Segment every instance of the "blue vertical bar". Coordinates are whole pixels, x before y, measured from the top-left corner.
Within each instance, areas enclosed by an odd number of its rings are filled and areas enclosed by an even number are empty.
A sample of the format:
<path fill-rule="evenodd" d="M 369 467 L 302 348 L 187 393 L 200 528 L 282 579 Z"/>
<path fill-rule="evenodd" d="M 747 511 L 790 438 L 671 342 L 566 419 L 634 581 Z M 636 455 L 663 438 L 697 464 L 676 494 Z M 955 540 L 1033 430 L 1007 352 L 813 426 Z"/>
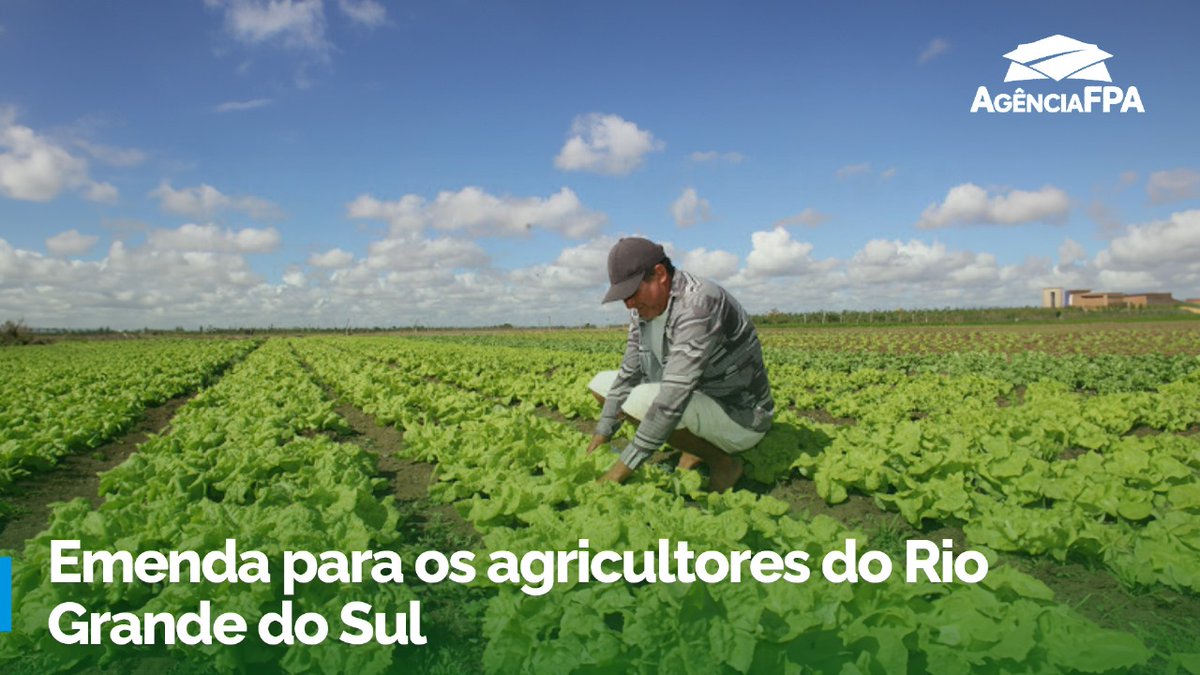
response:
<path fill-rule="evenodd" d="M 12 559 L 8 557 L 0 557 L 0 633 L 7 633 L 12 631 Z"/>

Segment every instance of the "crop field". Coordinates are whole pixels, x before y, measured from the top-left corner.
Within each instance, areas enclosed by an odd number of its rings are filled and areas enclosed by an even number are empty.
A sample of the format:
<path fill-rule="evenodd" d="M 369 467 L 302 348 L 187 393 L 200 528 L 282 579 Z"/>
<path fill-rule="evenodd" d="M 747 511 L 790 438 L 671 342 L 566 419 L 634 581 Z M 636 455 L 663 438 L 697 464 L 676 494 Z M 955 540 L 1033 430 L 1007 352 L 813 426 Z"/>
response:
<path fill-rule="evenodd" d="M 778 413 L 771 433 L 743 457 L 747 471 L 733 491 L 708 493 L 704 471 L 677 471 L 668 446 L 622 486 L 596 483 L 615 455 L 583 453 L 600 409 L 585 385 L 597 371 L 618 367 L 625 334 L 612 330 L 515 331 L 62 343 L 0 350 L 0 544 L 13 558 L 13 632 L 0 637 L 0 667 L 6 672 L 154 672 L 823 673 L 1200 673 L 1200 326 L 1193 322 L 1076 326 L 763 329 L 762 339 Z M 414 599 L 424 607 L 428 645 L 268 645 L 251 638 L 235 646 L 64 646 L 46 628 L 52 607 L 71 601 L 97 612 L 193 611 L 202 600 L 253 619 L 280 606 L 278 584 L 54 584 L 49 581 L 50 540 L 80 540 L 83 550 L 217 550 L 229 539 L 278 559 L 287 551 L 396 551 L 407 561 L 428 550 L 512 551 L 655 551 L 661 539 L 688 542 L 693 551 L 808 551 L 815 559 L 852 541 L 902 561 L 908 540 L 932 540 L 949 555 L 979 550 L 989 570 L 979 583 L 893 576 L 874 583 L 788 582 L 596 583 L 560 576 L 544 594 L 480 579 L 468 584 L 354 582 L 303 586 L 291 599 L 300 610 L 335 618 L 346 602 L 365 600 L 378 612 L 403 613 Z M 613 445 L 632 437 L 626 424 Z"/>

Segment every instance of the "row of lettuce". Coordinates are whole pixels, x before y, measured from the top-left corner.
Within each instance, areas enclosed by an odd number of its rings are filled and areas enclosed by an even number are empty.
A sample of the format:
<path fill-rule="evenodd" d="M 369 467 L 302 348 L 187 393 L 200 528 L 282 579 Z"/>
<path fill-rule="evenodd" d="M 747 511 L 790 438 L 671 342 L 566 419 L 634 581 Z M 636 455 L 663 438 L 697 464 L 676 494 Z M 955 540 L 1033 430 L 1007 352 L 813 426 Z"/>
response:
<path fill-rule="evenodd" d="M 81 539 L 85 549 L 210 550 L 235 537 L 278 560 L 283 550 L 408 550 L 407 528 L 379 476 L 375 455 L 325 436 L 347 429 L 321 386 L 403 433 L 407 454 L 438 465 L 432 496 L 453 503 L 484 537 L 485 550 L 536 551 L 571 549 L 585 535 L 596 549 L 650 551 L 660 537 L 689 541 L 695 550 L 808 550 L 816 556 L 864 536 L 829 518 L 795 519 L 784 502 L 742 491 L 717 496 L 702 493 L 697 473 L 672 474 L 651 465 L 624 488 L 594 484 L 612 457 L 583 454 L 587 433 L 562 418 L 593 417 L 598 410 L 585 385 L 595 371 L 615 365 L 611 334 L 551 342 L 517 338 L 271 340 L 181 409 L 166 435 L 152 437 L 128 463 L 103 476 L 99 510 L 79 500 L 58 508 L 48 530 L 28 543 L 16 566 L 14 634 L 0 638 L 0 660 L 50 673 L 129 657 L 130 647 L 64 648 L 44 632 L 49 609 L 66 600 L 127 611 L 191 611 L 202 598 L 253 620 L 280 605 L 279 587 L 213 586 L 54 586 L 45 579 L 50 539 Z M 749 456 L 748 475 L 765 484 L 800 473 L 812 477 L 822 497 L 834 503 L 862 492 L 918 525 L 928 521 L 963 524 L 971 548 L 1093 558 L 1130 583 L 1198 591 L 1200 436 L 1187 434 L 1200 422 L 1200 361 L 1181 356 L 1067 357 L 992 354 L 892 355 L 767 349 L 780 412 L 775 430 Z M 561 584 L 547 596 L 533 597 L 509 587 L 488 590 L 485 666 L 489 672 L 1097 672 L 1145 667 L 1153 655 L 1129 634 L 1100 629 L 1058 603 L 1042 583 L 1005 566 L 995 566 L 983 584 L 792 584 L 639 585 Z M 405 649 L 342 645 L 268 647 L 251 639 L 239 647 L 189 648 L 176 654 L 231 673 L 275 665 L 289 672 L 383 672 L 403 666 Z M 382 612 L 402 612 L 424 589 L 367 583 L 303 588 L 296 606 L 334 618 L 347 602 L 360 597 Z M 212 343 L 210 380 L 259 343 Z M 27 390 L 50 389 L 60 378 L 31 379 L 49 366 L 0 361 L 0 370 L 29 376 Z M 169 359 L 125 362 L 126 371 L 161 373 L 190 357 L 182 346 Z M 123 371 L 106 377 L 144 383 L 148 376 Z"/>
<path fill-rule="evenodd" d="M 258 346 L 259 342 L 247 340 L 142 340 L 125 342 L 65 342 L 33 348 L 0 350 L 0 465 L 0 495 L 19 478 L 54 466 L 65 456 L 95 448 L 125 433 L 150 408 L 213 382 L 230 365 Z"/>
<path fill-rule="evenodd" d="M 764 329 L 764 340 L 769 346 L 804 351 L 903 354 L 956 354 L 960 353 L 1043 354 L 1059 356 L 1150 355 L 1194 355 L 1200 351 L 1200 327 L 1193 318 L 1182 321 L 1101 326 L 1084 324 L 1013 326 L 956 326 L 815 330 Z"/>
<path fill-rule="evenodd" d="M 13 632 L 0 637 L 0 663 L 7 672 L 70 672 L 89 667 L 136 668 L 135 660 L 169 656 L 189 660 L 224 673 L 276 667 L 288 672 L 382 672 L 392 664 L 393 651 L 380 645 L 354 646 L 331 641 L 315 646 L 268 646 L 251 634 L 242 644 L 183 647 L 144 646 L 115 645 L 105 637 L 103 646 L 59 645 L 46 630 L 51 610 L 63 602 L 76 602 L 91 612 L 173 613 L 196 612 L 202 601 L 210 601 L 214 613 L 237 612 L 253 626 L 266 612 L 280 611 L 284 598 L 280 581 L 283 551 L 402 550 L 401 515 L 377 470 L 377 458 L 358 445 L 332 439 L 349 428 L 285 343 L 271 340 L 182 407 L 172 420 L 169 433 L 150 437 L 128 461 L 100 477 L 101 505 L 94 510 L 81 498 L 56 507 L 48 529 L 29 541 L 16 558 L 13 575 Z M 271 584 L 221 583 L 112 583 L 53 584 L 49 579 L 51 540 L 79 540 L 84 551 L 220 551 L 228 538 L 236 541 L 240 550 L 258 550 L 270 561 Z M 362 599 L 381 612 L 403 612 L 414 595 L 406 585 L 370 583 L 304 585 L 292 599 L 299 612 L 320 612 L 335 618 L 344 604 Z"/>
<path fill-rule="evenodd" d="M 1194 356 L 1200 352 L 1200 325 L 1195 318 L 1182 321 L 1099 326 L 1092 324 L 1079 324 L 1012 326 L 943 326 L 815 328 L 759 326 L 759 333 L 767 350 L 783 353 L 825 353 L 878 354 L 890 356 L 911 356 L 973 354 L 1076 356 L 1089 357 L 1118 356 Z M 538 330 L 472 332 L 443 335 L 433 332 L 420 334 L 423 339 L 538 350 L 550 344 L 555 350 L 591 353 L 602 353 L 621 348 L 625 335 L 623 330 L 606 328 L 579 330 Z"/>
<path fill-rule="evenodd" d="M 540 598 L 503 586 L 487 609 L 485 666 L 489 672 L 938 672 L 1125 672 L 1152 657 L 1132 635 L 1101 629 L 1053 600 L 1053 593 L 1037 580 L 1006 566 L 996 566 L 980 585 L 907 583 L 899 575 L 882 584 L 833 585 L 825 582 L 760 584 L 618 585 L 564 583 Z M 520 551 L 570 550 L 584 536 L 594 550 L 652 550 L 660 537 L 688 541 L 696 550 L 807 550 L 817 559 L 852 538 L 869 548 L 867 537 L 828 517 L 793 519 L 787 503 L 741 490 L 719 495 L 700 492 L 698 474 L 646 466 L 632 483 L 618 487 L 593 482 L 612 458 L 584 455 L 585 434 L 562 418 L 549 418 L 539 409 L 547 404 L 568 416 L 583 408 L 589 396 L 584 386 L 594 367 L 610 363 L 613 355 L 580 358 L 580 353 L 416 341 L 327 340 L 297 343 L 299 353 L 340 395 L 385 423 L 403 427 L 407 453 L 438 465 L 434 495 L 453 503 L 484 536 L 485 549 Z M 781 425 L 788 441 L 800 447 L 819 437 L 818 430 L 789 415 Z"/>
<path fill-rule="evenodd" d="M 1200 435 L 1200 358 L 1179 356 L 1050 357 L 1043 354 L 1007 355 L 968 353 L 941 356 L 936 371 L 926 357 L 795 352 L 768 356 L 779 413 L 774 430 L 748 456 L 750 477 L 767 484 L 799 473 L 814 480 L 818 494 L 830 504 L 843 503 L 851 492 L 871 495 L 881 507 L 898 512 L 916 528 L 932 523 L 962 524 L 972 543 L 1004 551 L 1090 560 L 1106 566 L 1126 584 L 1200 591 Z M 454 342 L 423 347 L 452 354 L 455 367 L 439 375 L 452 383 L 507 400 L 520 400 L 553 407 L 569 417 L 588 410 L 591 401 L 584 385 L 592 372 L 608 364 L 602 355 L 583 357 L 578 352 L 504 347 L 493 342 L 486 347 Z M 1080 383 L 1101 374 L 1137 373 L 1107 393 L 1079 391 Z"/>

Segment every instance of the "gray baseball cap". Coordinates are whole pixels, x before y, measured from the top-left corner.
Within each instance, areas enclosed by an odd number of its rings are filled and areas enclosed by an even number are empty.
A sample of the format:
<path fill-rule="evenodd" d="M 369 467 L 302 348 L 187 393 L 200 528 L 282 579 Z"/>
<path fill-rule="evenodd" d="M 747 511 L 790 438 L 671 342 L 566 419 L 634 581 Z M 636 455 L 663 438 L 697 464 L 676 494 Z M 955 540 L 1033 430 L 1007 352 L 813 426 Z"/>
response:
<path fill-rule="evenodd" d="M 619 300 L 625 300 L 636 292 L 646 273 L 665 259 L 666 255 L 662 246 L 640 237 L 621 238 L 611 249 L 608 258 L 608 274 L 611 285 L 601 304 Z"/>

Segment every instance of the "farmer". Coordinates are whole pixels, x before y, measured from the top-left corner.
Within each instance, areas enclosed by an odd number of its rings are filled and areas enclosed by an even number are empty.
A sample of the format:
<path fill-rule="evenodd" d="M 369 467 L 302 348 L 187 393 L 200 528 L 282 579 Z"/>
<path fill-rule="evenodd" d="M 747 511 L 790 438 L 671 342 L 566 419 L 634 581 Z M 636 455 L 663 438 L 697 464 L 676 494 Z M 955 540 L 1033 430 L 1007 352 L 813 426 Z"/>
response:
<path fill-rule="evenodd" d="M 682 451 L 678 468 L 692 469 L 704 462 L 710 467 L 709 489 L 720 492 L 732 487 L 743 474 L 742 461 L 733 455 L 754 446 L 771 426 L 774 405 L 757 333 L 740 304 L 719 285 L 673 267 L 662 246 L 643 238 L 633 237 L 620 239 L 608 255 L 608 274 L 611 285 L 602 303 L 621 299 L 632 312 L 628 340 L 620 370 L 597 373 L 588 386 L 604 408 L 587 450 L 589 454 L 610 439 L 626 416 L 638 424 L 636 436 L 601 480 L 621 482 L 666 442 Z"/>

